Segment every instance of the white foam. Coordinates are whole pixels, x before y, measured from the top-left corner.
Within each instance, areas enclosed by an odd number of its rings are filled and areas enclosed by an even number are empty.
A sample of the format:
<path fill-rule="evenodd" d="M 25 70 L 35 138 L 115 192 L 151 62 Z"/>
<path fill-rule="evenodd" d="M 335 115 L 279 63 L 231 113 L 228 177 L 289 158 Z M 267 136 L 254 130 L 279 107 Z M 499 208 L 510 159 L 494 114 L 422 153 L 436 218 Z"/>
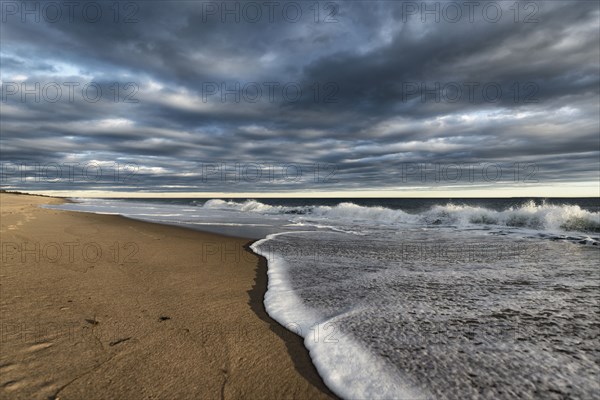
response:
<path fill-rule="evenodd" d="M 440 223 L 457 225 L 462 228 L 485 225 L 493 225 L 509 227 L 520 227 L 542 231 L 600 231 L 600 213 L 587 211 L 576 205 L 553 205 L 545 204 L 537 205 L 531 201 L 519 207 L 512 207 L 502 211 L 493 210 L 482 207 L 450 204 L 434 206 L 429 210 L 416 214 L 410 214 L 402 210 L 383 207 L 368 207 L 346 202 L 333 206 L 309 206 L 295 207 L 266 205 L 255 200 L 248 200 L 242 203 L 219 200 L 208 200 L 203 207 L 264 214 L 297 214 L 292 221 L 301 224 L 306 223 L 316 227 L 327 226 L 332 229 L 332 225 L 306 221 L 307 218 L 344 224 L 377 225 L 396 225 Z"/>
<path fill-rule="evenodd" d="M 251 247 L 253 251 L 268 258 L 268 289 L 265 295 L 264 304 L 269 315 L 282 325 L 304 338 L 304 343 L 319 374 L 327 386 L 340 397 L 351 399 L 388 399 L 392 398 L 425 399 L 429 396 L 406 382 L 399 373 L 393 373 L 393 369 L 381 359 L 370 352 L 349 335 L 335 329 L 336 317 L 324 319 L 314 311 L 304 306 L 289 284 L 287 271 L 289 267 L 282 257 L 261 250 L 261 245 L 278 236 L 291 233 L 291 231 L 269 235 L 264 239 L 254 242 Z M 293 234 L 314 232 L 297 232 Z"/>
<path fill-rule="evenodd" d="M 445 222 L 455 223 L 462 227 L 485 224 L 512 227 L 523 227 L 536 230 L 557 231 L 584 231 L 589 230 L 596 231 L 600 230 L 600 214 L 581 209 L 578 205 L 551 205 L 545 204 L 537 205 L 531 201 L 519 207 L 512 207 L 506 210 L 500 211 L 491 210 L 486 208 L 452 204 L 435 206 L 429 211 L 425 213 L 425 219 L 430 221 L 440 219 Z"/>

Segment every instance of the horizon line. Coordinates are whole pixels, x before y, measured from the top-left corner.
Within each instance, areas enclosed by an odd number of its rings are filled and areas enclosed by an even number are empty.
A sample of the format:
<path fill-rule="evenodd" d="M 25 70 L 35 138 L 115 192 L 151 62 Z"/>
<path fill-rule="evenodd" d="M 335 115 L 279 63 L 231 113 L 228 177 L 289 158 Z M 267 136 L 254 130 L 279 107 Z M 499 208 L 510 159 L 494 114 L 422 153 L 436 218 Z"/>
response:
<path fill-rule="evenodd" d="M 57 197 L 76 198 L 191 198 L 205 199 L 226 198 L 600 198 L 600 186 L 593 189 L 589 187 L 574 187 L 568 188 L 553 187 L 525 188 L 519 191 L 509 187 L 503 190 L 497 189 L 493 191 L 487 190 L 429 190 L 415 191 L 387 190 L 376 191 L 370 190 L 356 191 L 290 192 L 159 192 L 124 192 L 89 190 L 78 190 L 74 191 L 60 190 L 33 190 L 3 189 L 2 191 L 8 193 L 17 193 Z"/>

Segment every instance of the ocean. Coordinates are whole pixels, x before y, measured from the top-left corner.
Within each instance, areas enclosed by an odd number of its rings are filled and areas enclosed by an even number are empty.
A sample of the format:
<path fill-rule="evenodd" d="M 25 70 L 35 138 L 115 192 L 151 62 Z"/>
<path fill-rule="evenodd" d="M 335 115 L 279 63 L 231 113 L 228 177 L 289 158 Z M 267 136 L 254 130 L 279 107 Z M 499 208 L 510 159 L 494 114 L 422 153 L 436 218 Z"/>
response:
<path fill-rule="evenodd" d="M 187 199 L 74 199 L 74 203 L 51 207 L 84 212 L 120 214 L 131 218 L 256 239 L 251 248 L 268 261 L 268 289 L 263 302 L 269 315 L 284 326 L 302 336 L 315 366 L 327 385 L 342 398 L 421 399 L 593 399 L 600 391 L 600 198 L 539 199 L 515 198 L 507 199 Z"/>

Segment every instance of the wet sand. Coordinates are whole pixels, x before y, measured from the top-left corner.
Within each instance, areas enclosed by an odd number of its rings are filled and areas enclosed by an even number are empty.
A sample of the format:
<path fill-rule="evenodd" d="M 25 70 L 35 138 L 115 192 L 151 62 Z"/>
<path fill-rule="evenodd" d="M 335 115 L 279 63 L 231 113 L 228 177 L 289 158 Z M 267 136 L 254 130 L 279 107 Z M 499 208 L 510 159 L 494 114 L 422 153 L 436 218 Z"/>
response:
<path fill-rule="evenodd" d="M 119 216 L 78 213 L 38 208 L 43 204 L 59 204 L 63 199 L 1 193 L 0 198 L 2 259 L 0 274 L 0 398 L 13 399 L 119 399 L 324 398 L 333 396 L 320 379 L 300 338 L 279 325 L 266 314 L 263 304 L 267 281 L 265 260 L 246 250 L 250 239 L 236 238 L 132 220 Z"/>

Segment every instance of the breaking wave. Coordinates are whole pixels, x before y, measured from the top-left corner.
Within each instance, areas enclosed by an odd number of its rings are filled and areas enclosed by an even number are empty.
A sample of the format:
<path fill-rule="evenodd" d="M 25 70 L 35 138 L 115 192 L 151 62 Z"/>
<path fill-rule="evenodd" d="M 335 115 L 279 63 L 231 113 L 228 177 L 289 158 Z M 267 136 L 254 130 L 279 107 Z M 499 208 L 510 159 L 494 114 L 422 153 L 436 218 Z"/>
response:
<path fill-rule="evenodd" d="M 347 202 L 332 206 L 305 206 L 297 207 L 270 205 L 254 200 L 239 202 L 219 200 L 208 200 L 202 207 L 207 208 L 224 209 L 265 214 L 282 214 L 302 216 L 299 218 L 315 218 L 327 220 L 336 220 L 355 223 L 392 225 L 401 224 L 454 225 L 461 227 L 488 225 L 495 226 L 525 228 L 542 231 L 550 230 L 559 231 L 600 232 L 600 213 L 585 210 L 577 205 L 555 205 L 543 204 L 537 205 L 532 201 L 518 207 L 511 207 L 501 211 L 486 208 L 455 204 L 436 205 L 427 210 L 420 213 L 409 213 L 399 209 L 393 209 L 379 206 L 375 207 L 367 207 Z"/>

